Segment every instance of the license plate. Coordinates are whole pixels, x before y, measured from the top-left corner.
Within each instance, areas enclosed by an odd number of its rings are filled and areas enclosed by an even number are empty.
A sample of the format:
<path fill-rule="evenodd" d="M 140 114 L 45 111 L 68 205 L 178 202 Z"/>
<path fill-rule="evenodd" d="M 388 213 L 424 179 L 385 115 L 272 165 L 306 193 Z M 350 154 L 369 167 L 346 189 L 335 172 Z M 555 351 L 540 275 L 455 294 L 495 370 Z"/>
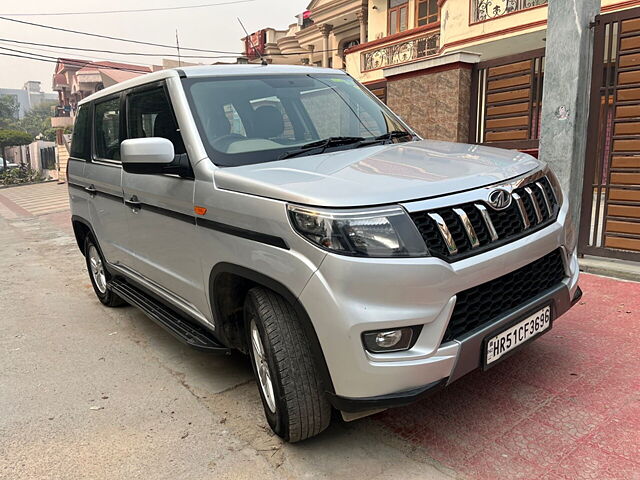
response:
<path fill-rule="evenodd" d="M 485 365 L 487 366 L 497 361 L 529 340 L 539 335 L 548 330 L 551 326 L 551 307 L 547 306 L 497 335 L 489 339 L 486 343 L 486 348 Z"/>

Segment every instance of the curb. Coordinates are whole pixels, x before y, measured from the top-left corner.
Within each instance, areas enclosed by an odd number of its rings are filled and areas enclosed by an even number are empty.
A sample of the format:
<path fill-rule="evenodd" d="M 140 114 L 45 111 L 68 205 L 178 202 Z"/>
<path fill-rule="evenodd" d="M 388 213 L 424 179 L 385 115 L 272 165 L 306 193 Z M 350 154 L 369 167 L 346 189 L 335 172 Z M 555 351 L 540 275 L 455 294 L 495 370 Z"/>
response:
<path fill-rule="evenodd" d="M 7 185 L 0 185 L 0 190 L 11 188 L 24 186 L 35 185 L 50 183 L 59 181 L 56 179 L 50 179 L 52 180 L 47 180 L 40 182 L 23 183 L 19 184 Z"/>
<path fill-rule="evenodd" d="M 618 260 L 593 257 L 585 257 L 579 259 L 580 271 L 586 273 L 599 275 L 629 281 L 640 282 L 640 263 Z"/>

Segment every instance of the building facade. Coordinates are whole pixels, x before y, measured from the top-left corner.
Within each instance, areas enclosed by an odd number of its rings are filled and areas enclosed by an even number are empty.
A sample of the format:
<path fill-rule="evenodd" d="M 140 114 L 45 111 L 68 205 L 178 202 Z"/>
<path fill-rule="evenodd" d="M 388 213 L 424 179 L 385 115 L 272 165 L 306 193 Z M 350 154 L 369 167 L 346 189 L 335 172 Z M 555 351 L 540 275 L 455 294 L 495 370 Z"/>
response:
<path fill-rule="evenodd" d="M 368 0 L 367 5 L 367 41 L 345 50 L 346 71 L 367 86 L 423 136 L 433 139 L 493 144 L 537 154 L 543 81 L 547 15 L 547 0 Z M 626 9 L 640 5 L 640 1 L 602 0 L 602 13 Z M 515 76 L 494 82 L 488 80 L 488 74 Z"/>
<path fill-rule="evenodd" d="M 308 6 L 306 11 L 298 15 L 297 22 L 292 24 L 285 30 L 266 28 L 242 39 L 245 54 L 249 61 L 260 61 L 260 55 L 270 63 L 279 64 L 288 64 L 311 65 L 336 68 L 346 68 L 345 50 L 366 41 L 367 37 L 366 28 L 367 0 L 314 0 Z"/>
<path fill-rule="evenodd" d="M 55 102 L 58 98 L 57 94 L 53 93 L 46 93 L 41 90 L 41 82 L 37 81 L 28 81 L 24 84 L 22 89 L 6 89 L 0 88 L 0 96 L 6 95 L 15 97 L 16 101 L 19 106 L 17 119 L 21 119 L 33 108 L 43 103 L 51 102 Z"/>
<path fill-rule="evenodd" d="M 73 124 L 73 116 L 79 101 L 95 92 L 123 81 L 152 71 L 151 67 L 105 61 L 101 62 L 64 58 L 58 58 L 53 77 L 52 86 L 53 90 L 57 92 L 58 105 L 56 109 L 56 113 L 52 123 L 54 127 L 65 127 Z"/>

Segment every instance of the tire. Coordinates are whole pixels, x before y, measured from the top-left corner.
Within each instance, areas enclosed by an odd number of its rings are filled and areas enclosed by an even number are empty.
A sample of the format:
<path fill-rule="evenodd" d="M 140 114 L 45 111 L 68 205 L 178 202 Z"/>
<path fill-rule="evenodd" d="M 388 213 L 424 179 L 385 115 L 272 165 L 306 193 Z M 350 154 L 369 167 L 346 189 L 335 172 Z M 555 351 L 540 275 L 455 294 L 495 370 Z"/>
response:
<path fill-rule="evenodd" d="M 323 391 L 321 379 L 315 367 L 309 343 L 292 305 L 279 295 L 269 290 L 259 287 L 249 291 L 246 297 L 244 311 L 248 348 L 268 423 L 276 434 L 288 442 L 297 442 L 317 435 L 328 427 L 331 419 L 332 409 Z M 269 375 L 270 382 L 264 381 L 265 374 Z M 259 337 L 260 345 L 255 344 Z M 262 355 L 258 352 L 262 347 Z M 272 388 L 268 388 L 269 382 Z"/>
<path fill-rule="evenodd" d="M 100 302 L 109 307 L 119 307 L 127 303 L 119 297 L 112 291 L 107 286 L 110 276 L 108 272 L 104 266 L 106 263 L 100 249 L 97 244 L 89 234 L 85 239 L 84 249 L 87 268 L 88 272 L 94 291 Z"/>

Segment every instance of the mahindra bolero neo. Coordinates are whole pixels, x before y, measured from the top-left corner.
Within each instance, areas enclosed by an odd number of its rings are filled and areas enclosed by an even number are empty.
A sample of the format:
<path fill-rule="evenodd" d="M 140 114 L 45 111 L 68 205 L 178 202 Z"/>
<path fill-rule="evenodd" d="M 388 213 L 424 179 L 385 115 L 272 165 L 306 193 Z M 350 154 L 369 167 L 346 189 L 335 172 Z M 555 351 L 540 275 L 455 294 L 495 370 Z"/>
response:
<path fill-rule="evenodd" d="M 328 426 L 334 408 L 348 420 L 417 400 L 477 369 L 488 369 L 548 330 L 580 298 L 575 236 L 558 181 L 545 164 L 524 153 L 480 146 L 424 140 L 365 88 L 342 71 L 309 67 L 234 65 L 167 70 L 132 79 L 95 93 L 79 103 L 68 166 L 73 225 L 96 295 L 104 305 L 133 304 L 190 346 L 213 352 L 240 351 L 250 355 L 266 416 L 273 431 L 291 443 L 316 435 Z"/>

